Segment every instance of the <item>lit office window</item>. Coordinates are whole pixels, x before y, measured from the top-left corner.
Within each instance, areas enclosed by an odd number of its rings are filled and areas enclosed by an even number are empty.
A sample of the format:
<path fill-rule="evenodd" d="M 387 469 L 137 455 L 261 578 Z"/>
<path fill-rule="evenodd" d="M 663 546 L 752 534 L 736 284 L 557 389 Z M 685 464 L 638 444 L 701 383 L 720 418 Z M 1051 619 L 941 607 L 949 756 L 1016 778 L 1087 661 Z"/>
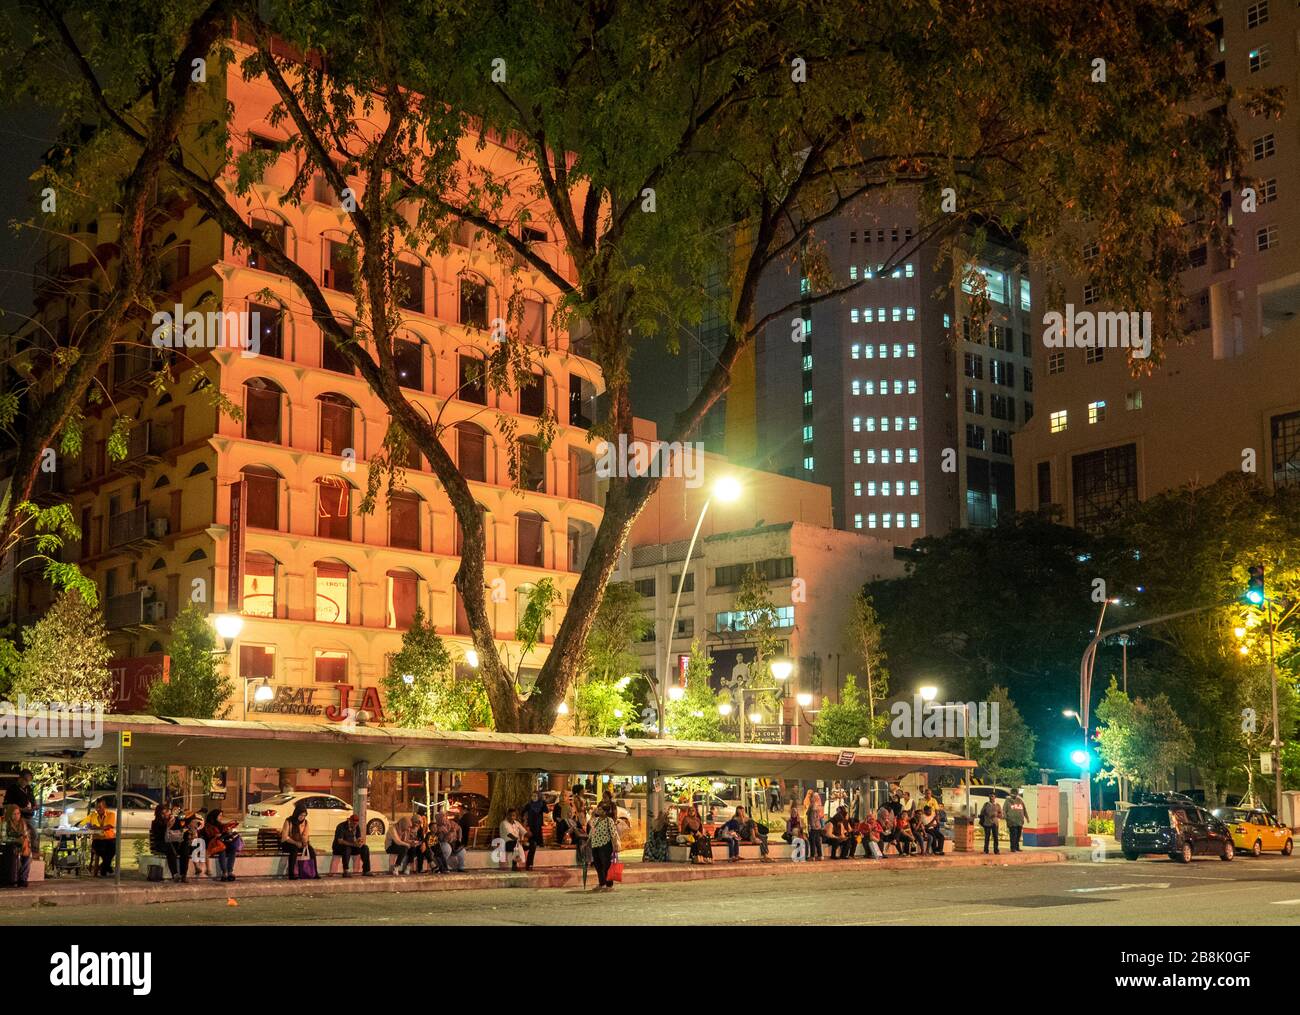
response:
<path fill-rule="evenodd" d="M 910 517 L 910 527 L 915 529 L 920 527 L 920 513 L 912 513 Z"/>
<path fill-rule="evenodd" d="M 909 493 L 911 496 L 915 496 L 919 495 L 919 480 L 911 480 L 909 484 Z"/>
<path fill-rule="evenodd" d="M 878 517 L 876 513 L 870 513 L 868 516 L 868 528 L 873 529 L 877 528 L 878 524 Z"/>
<path fill-rule="evenodd" d="M 914 448 L 908 450 L 908 462 L 914 464 L 918 462 L 918 450 Z"/>
<path fill-rule="evenodd" d="M 1106 401 L 1096 401 L 1088 403 L 1088 421 L 1090 425 L 1099 423 L 1104 421 L 1106 416 Z"/>
<path fill-rule="evenodd" d="M 1060 410 L 1051 413 L 1049 419 L 1050 424 L 1049 429 L 1051 433 L 1057 433 L 1065 431 L 1068 425 L 1068 414 L 1067 410 Z"/>
<path fill-rule="evenodd" d="M 854 514 L 854 529 L 861 529 L 863 526 L 863 518 L 862 514 Z"/>

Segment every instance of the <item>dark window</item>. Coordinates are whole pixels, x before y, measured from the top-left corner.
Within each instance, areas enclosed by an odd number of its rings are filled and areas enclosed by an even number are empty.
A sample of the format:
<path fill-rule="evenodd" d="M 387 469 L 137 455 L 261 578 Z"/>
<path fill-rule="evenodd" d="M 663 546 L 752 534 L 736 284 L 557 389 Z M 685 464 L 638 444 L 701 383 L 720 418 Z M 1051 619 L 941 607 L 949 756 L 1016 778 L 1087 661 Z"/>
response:
<path fill-rule="evenodd" d="M 279 476 L 271 469 L 258 466 L 249 466 L 242 471 L 245 483 L 246 522 L 249 527 L 273 530 L 279 529 L 278 493 L 279 487 Z"/>
<path fill-rule="evenodd" d="M 337 395 L 327 394 L 319 397 L 320 413 L 320 438 L 319 451 L 324 454 L 335 455 L 342 455 L 345 449 L 354 448 L 353 435 L 353 406 L 347 399 Z"/>
<path fill-rule="evenodd" d="M 257 351 L 260 355 L 283 358 L 283 312 L 278 308 L 250 302 L 249 306 L 250 328 L 255 320 L 259 344 Z"/>
<path fill-rule="evenodd" d="M 1047 460 L 1037 464 L 1037 499 L 1040 507 L 1052 504 L 1051 475 L 1051 464 Z"/>
<path fill-rule="evenodd" d="M 981 356 L 971 353 L 966 353 L 964 356 L 964 366 L 965 376 L 974 379 L 983 379 L 983 360 Z"/>
<path fill-rule="evenodd" d="M 656 579 L 652 577 L 634 581 L 634 589 L 642 598 L 650 598 L 655 596 L 656 592 Z"/>
<path fill-rule="evenodd" d="M 286 228 L 283 222 L 253 218 L 250 223 L 252 229 L 263 237 L 269 245 L 281 252 L 285 252 L 286 238 Z M 268 271 L 274 271 L 255 247 L 249 246 L 246 259 L 248 267 Z"/>
<path fill-rule="evenodd" d="M 540 492 L 546 492 L 546 455 L 540 444 L 530 438 L 520 438 L 519 443 L 519 484 L 522 489 Z"/>
<path fill-rule="evenodd" d="M 396 276 L 398 303 L 400 307 L 420 313 L 424 313 L 424 273 L 422 264 L 398 260 L 396 264 Z"/>
<path fill-rule="evenodd" d="M 461 423 L 455 426 L 457 437 L 457 462 L 459 470 L 468 481 L 487 482 L 487 444 L 486 433 L 480 428 L 472 424 Z"/>
<path fill-rule="evenodd" d="M 342 349 L 334 339 L 322 333 L 322 367 L 329 371 L 350 375 L 355 375 L 355 368 Z"/>
<path fill-rule="evenodd" d="M 332 652 L 330 653 L 320 653 L 315 656 L 314 665 L 315 681 L 320 683 L 339 684 L 348 684 L 348 655 L 344 652 Z M 335 805 L 331 804 L 325 805 L 318 803 L 314 806 L 323 809 L 332 809 Z"/>
<path fill-rule="evenodd" d="M 486 386 L 484 374 L 484 363 L 480 358 L 469 356 L 459 356 L 459 379 L 458 396 L 461 400 L 486 405 Z"/>
<path fill-rule="evenodd" d="M 521 387 L 519 394 L 519 410 L 521 414 L 537 417 L 543 416 L 545 409 L 545 379 L 543 374 L 531 374 L 532 382 Z"/>
<path fill-rule="evenodd" d="M 544 567 L 544 526 L 543 519 L 536 515 L 522 513 L 517 515 L 517 564 L 538 567 Z"/>
<path fill-rule="evenodd" d="M 317 533 L 318 537 L 346 540 L 350 539 L 350 488 L 344 480 L 333 478 L 322 478 L 317 481 L 318 494 Z"/>
<path fill-rule="evenodd" d="M 421 549 L 420 532 L 420 498 L 412 492 L 395 492 L 389 496 L 390 546 L 416 550 Z"/>
<path fill-rule="evenodd" d="M 739 586 L 747 573 L 753 570 L 757 570 L 761 579 L 767 581 L 775 581 L 793 577 L 793 557 L 771 558 L 755 562 L 723 566 L 715 569 L 715 585 L 721 587 Z"/>
<path fill-rule="evenodd" d="M 594 421 L 589 412 L 589 402 L 591 398 L 581 376 L 569 374 L 569 424 L 589 430 Z"/>
<path fill-rule="evenodd" d="M 398 338 L 394 343 L 393 360 L 398 382 L 403 387 L 415 390 L 423 390 L 423 366 L 422 343 Z"/>
<path fill-rule="evenodd" d="M 345 292 L 352 292 L 354 288 L 353 266 L 347 244 L 332 240 L 327 240 L 328 256 L 328 264 L 323 282 L 326 287 Z"/>
<path fill-rule="evenodd" d="M 249 439 L 262 442 L 277 444 L 282 442 L 281 412 L 282 406 L 282 392 L 278 387 L 260 378 L 255 378 L 245 383 L 245 436 Z"/>
<path fill-rule="evenodd" d="M 463 276 L 460 280 L 460 324 L 486 330 L 488 325 L 488 290 L 485 283 Z"/>
<path fill-rule="evenodd" d="M 1275 487 L 1292 486 L 1300 487 L 1300 411 L 1271 418 L 1271 433 L 1273 472 L 1273 480 Z"/>
<path fill-rule="evenodd" d="M 1022 377 L 1024 390 L 1027 394 L 1033 391 L 1033 375 L 1031 367 L 1024 367 Z"/>
<path fill-rule="evenodd" d="M 978 450 L 986 450 L 986 432 L 984 426 L 968 423 L 966 426 L 966 447 Z"/>
<path fill-rule="evenodd" d="M 690 593 L 694 591 L 694 572 L 688 572 L 685 577 L 685 581 L 682 588 L 683 593 Z M 677 594 L 679 584 L 681 584 L 681 575 L 673 574 L 671 581 L 671 593 Z"/>
<path fill-rule="evenodd" d="M 995 428 L 992 431 L 992 450 L 994 454 L 1011 455 L 1011 436 L 1009 432 L 1005 430 Z"/>
<path fill-rule="evenodd" d="M 1074 523 L 1081 528 L 1095 527 L 1113 519 L 1124 510 L 1138 501 L 1136 457 L 1136 444 L 1129 444 L 1074 456 L 1072 463 Z"/>

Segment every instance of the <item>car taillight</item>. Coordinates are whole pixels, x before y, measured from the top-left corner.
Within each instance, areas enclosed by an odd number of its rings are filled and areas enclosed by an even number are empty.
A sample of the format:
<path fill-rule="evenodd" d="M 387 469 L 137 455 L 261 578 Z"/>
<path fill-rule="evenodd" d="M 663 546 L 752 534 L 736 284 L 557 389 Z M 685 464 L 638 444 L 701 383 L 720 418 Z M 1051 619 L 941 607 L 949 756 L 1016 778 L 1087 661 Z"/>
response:
<path fill-rule="evenodd" d="M 268 809 L 270 810 L 265 810 L 259 813 L 261 816 L 274 817 L 277 812 L 273 809 Z"/>

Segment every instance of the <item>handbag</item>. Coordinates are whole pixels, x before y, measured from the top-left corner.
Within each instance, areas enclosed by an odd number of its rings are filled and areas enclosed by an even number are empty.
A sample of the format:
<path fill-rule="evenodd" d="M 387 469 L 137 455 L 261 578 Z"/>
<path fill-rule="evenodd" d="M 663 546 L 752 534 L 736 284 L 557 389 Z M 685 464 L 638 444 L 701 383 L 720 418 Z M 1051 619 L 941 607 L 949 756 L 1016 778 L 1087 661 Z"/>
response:
<path fill-rule="evenodd" d="M 317 870 L 315 860 L 309 856 L 299 859 L 297 862 L 299 878 L 315 879 L 317 876 Z"/>
<path fill-rule="evenodd" d="M 230 833 L 222 838 L 229 849 L 236 854 L 241 853 L 245 845 L 241 835 L 237 833 Z"/>
<path fill-rule="evenodd" d="M 178 844 L 183 841 L 183 829 L 168 829 L 165 833 L 165 843 Z"/>
<path fill-rule="evenodd" d="M 622 861 L 615 861 L 611 863 L 608 871 L 607 880 L 614 882 L 623 882 L 624 865 Z"/>

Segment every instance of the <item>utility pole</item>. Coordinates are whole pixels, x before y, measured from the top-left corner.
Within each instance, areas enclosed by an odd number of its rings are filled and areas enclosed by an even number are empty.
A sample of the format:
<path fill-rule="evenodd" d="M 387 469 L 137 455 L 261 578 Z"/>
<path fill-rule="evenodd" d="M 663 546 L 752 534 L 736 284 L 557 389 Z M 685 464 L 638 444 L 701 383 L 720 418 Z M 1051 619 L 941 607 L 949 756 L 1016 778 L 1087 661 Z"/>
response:
<path fill-rule="evenodd" d="M 1268 627 L 1269 662 L 1272 706 L 1272 736 L 1271 751 L 1273 759 L 1275 786 L 1275 816 L 1280 822 L 1282 811 L 1283 777 L 1280 754 L 1278 688 L 1274 649 L 1274 627 L 1272 602 L 1271 598 L 1265 598 Z"/>

